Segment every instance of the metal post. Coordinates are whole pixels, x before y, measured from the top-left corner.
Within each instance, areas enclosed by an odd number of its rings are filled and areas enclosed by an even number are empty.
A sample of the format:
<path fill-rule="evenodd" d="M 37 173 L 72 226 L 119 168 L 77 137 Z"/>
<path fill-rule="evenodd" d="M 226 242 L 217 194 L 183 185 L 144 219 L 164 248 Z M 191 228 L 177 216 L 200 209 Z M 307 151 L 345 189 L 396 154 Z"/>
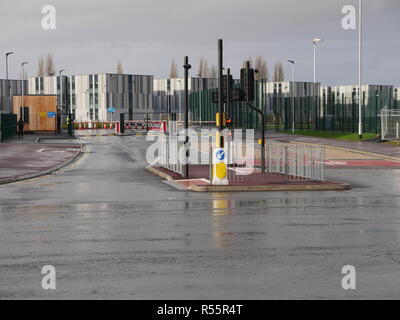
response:
<path fill-rule="evenodd" d="M 228 68 L 227 71 L 227 85 L 226 83 L 227 89 L 226 106 L 226 119 L 230 118 L 231 109 L 230 111 L 231 105 L 231 90 L 230 73 L 230 68 Z M 229 125 L 228 127 L 230 127 Z"/>
<path fill-rule="evenodd" d="M 8 88 L 8 92 L 10 100 L 10 108 L 9 113 L 12 113 L 12 109 L 14 108 L 12 108 L 11 93 L 11 86 L 8 80 L 9 80 L 8 73 L 8 56 L 14 54 L 13 52 L 7 52 L 6 55 L 6 80 L 8 81 L 6 81 Z"/>
<path fill-rule="evenodd" d="M 191 64 L 190 66 L 188 56 L 185 56 L 184 61 L 185 77 L 184 81 L 185 89 L 185 119 L 184 123 L 185 131 L 185 135 L 186 135 L 185 139 L 186 159 L 184 172 L 184 176 L 186 179 L 189 178 L 189 151 L 189 145 L 188 147 L 189 139 L 188 133 L 189 121 L 189 100 L 188 85 L 188 81 L 189 69 L 191 69 Z"/>
<path fill-rule="evenodd" d="M 223 111 L 224 113 L 223 105 L 224 101 L 223 96 L 224 98 L 223 89 L 223 40 L 219 38 L 218 43 L 218 73 L 219 89 L 218 93 L 219 115 L 219 128 L 218 128 L 220 132 L 224 129 L 223 124 Z M 222 148 L 224 147 L 224 143 L 222 135 L 220 135 L 220 143 L 219 147 Z"/>
<path fill-rule="evenodd" d="M 363 132 L 362 123 L 362 103 L 361 99 L 362 83 L 362 0 L 359 0 L 359 121 L 358 130 L 359 138 L 361 141 Z"/>
<path fill-rule="evenodd" d="M 313 81 L 315 85 L 316 79 L 316 43 L 315 40 L 313 44 L 314 46 L 314 72 Z"/>
<path fill-rule="evenodd" d="M 22 99 L 21 104 L 20 118 L 24 120 L 22 121 L 25 121 L 24 112 L 24 107 L 23 109 L 24 101 L 24 80 L 25 74 L 24 69 L 24 65 L 28 63 L 29 62 L 24 62 L 20 65 L 22 66 L 21 85 L 22 92 L 21 95 Z"/>
<path fill-rule="evenodd" d="M 292 133 L 296 132 L 295 131 L 295 64 L 294 60 L 288 60 L 288 62 L 292 64 Z"/>
<path fill-rule="evenodd" d="M 263 111 L 251 105 L 250 101 L 249 92 L 247 92 L 246 96 L 246 100 L 247 104 L 250 108 L 258 113 L 261 117 L 261 131 L 262 129 L 261 136 L 262 136 L 261 141 L 261 169 L 263 174 L 265 171 L 265 117 Z M 250 72 L 250 61 L 246 61 L 246 72 L 248 76 Z M 250 78 L 251 77 L 247 76 L 247 88 L 250 88 Z"/>
<path fill-rule="evenodd" d="M 120 133 L 123 134 L 125 133 L 125 124 L 124 119 L 125 121 L 124 117 L 124 113 L 120 113 Z"/>

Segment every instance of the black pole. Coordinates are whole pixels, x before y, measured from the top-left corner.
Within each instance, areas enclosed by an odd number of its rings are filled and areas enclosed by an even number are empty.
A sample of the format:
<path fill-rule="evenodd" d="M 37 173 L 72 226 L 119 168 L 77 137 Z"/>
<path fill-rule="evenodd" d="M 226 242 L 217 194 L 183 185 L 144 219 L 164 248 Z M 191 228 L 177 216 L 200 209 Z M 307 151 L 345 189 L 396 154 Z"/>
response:
<path fill-rule="evenodd" d="M 262 139 L 261 152 L 261 167 L 263 174 L 265 171 L 265 122 L 264 115 L 263 111 L 251 105 L 250 100 L 250 93 L 248 92 L 246 94 L 246 101 L 248 106 L 253 110 L 260 114 L 261 118 L 261 124 L 262 136 L 261 141 Z M 250 62 L 248 61 L 246 62 L 247 84 L 247 91 L 251 87 L 250 84 L 250 76 L 249 78 L 250 70 Z"/>
<path fill-rule="evenodd" d="M 228 67 L 227 72 L 227 82 L 226 86 L 227 88 L 226 105 L 226 119 L 228 119 L 228 117 L 231 121 L 231 98 L 232 100 L 231 93 L 232 91 L 230 77 L 230 70 Z M 231 122 L 229 122 L 229 126 L 227 127 L 230 127 Z"/>
<path fill-rule="evenodd" d="M 219 38 L 218 43 L 218 73 L 219 89 L 218 93 L 219 115 L 219 126 L 218 128 L 220 132 L 221 133 L 224 128 L 223 125 L 223 114 L 224 110 L 223 106 L 224 102 L 223 83 L 223 40 Z M 220 143 L 219 147 L 222 148 L 224 147 L 224 143 L 222 134 L 220 134 Z"/>
<path fill-rule="evenodd" d="M 185 137 L 186 156 L 186 160 L 184 174 L 184 178 L 189 178 L 189 154 L 189 145 L 188 147 L 189 139 L 188 135 L 189 119 L 189 105 L 188 84 L 188 79 L 189 69 L 192 67 L 190 66 L 188 56 L 185 56 L 184 61 L 185 77 L 184 81 L 185 91 L 185 119 L 184 123 L 185 131 L 186 139 Z"/>
<path fill-rule="evenodd" d="M 124 113 L 120 113 L 120 133 L 123 134 L 125 133 L 125 123 L 124 119 L 125 121 L 124 116 L 125 114 Z"/>

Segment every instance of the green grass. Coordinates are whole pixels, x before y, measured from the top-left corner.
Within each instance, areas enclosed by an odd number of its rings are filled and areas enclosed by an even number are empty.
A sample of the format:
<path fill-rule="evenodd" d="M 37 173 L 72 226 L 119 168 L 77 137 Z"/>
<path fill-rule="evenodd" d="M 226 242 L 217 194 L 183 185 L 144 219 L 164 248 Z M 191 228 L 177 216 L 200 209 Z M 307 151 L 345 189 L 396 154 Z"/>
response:
<path fill-rule="evenodd" d="M 323 138 L 327 138 L 343 140 L 348 140 L 355 141 L 359 140 L 359 137 L 357 133 L 334 132 L 318 131 L 310 131 L 296 130 L 294 134 L 299 135 L 317 137 Z M 368 140 L 376 137 L 377 135 L 373 133 L 364 133 L 363 135 L 363 139 L 361 140 Z M 291 130 L 285 130 L 282 132 L 287 133 L 292 133 Z"/>

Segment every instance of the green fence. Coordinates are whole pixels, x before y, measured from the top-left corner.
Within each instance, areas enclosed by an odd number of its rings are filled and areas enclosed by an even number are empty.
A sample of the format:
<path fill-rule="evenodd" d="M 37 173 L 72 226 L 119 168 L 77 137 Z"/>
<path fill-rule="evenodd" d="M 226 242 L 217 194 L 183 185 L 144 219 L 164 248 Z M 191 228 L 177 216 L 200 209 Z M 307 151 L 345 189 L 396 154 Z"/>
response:
<path fill-rule="evenodd" d="M 212 103 L 212 93 L 218 91 L 218 89 L 209 89 L 209 90 L 194 92 L 190 94 L 190 107 L 193 114 L 193 121 L 215 121 L 216 114 L 219 110 L 218 104 Z M 252 110 L 243 102 L 232 102 L 226 110 L 228 116 L 232 121 L 232 125 L 233 127 L 254 129 L 261 128 L 261 120 L 259 114 Z M 252 102 L 254 106 L 260 108 L 265 104 L 262 102 L 263 97 L 260 93 L 260 86 L 258 81 L 256 81 L 255 90 L 255 95 L 256 99 Z M 270 118 L 272 119 L 271 115 L 266 118 L 267 123 Z"/>
<path fill-rule="evenodd" d="M 1 113 L 0 116 L 0 142 L 2 142 L 6 139 L 15 135 L 16 135 L 17 116 L 13 114 L 5 114 Z"/>
<path fill-rule="evenodd" d="M 358 132 L 358 124 L 359 108 L 355 95 L 351 99 L 347 99 L 343 96 L 339 97 L 332 94 L 325 99 L 321 99 L 315 96 L 299 97 L 294 99 L 294 116 L 295 128 L 300 130 L 351 132 Z M 260 90 L 261 86 L 261 81 L 256 81 L 255 90 L 255 99 L 252 104 L 258 108 L 262 108 L 266 116 L 266 124 L 267 128 L 284 128 L 288 130 L 292 127 L 293 115 L 293 99 L 290 97 L 274 97 L 273 95 L 261 94 Z M 215 121 L 215 115 L 218 110 L 218 104 L 212 103 L 212 92 L 218 91 L 216 88 L 204 91 L 194 92 L 190 95 L 190 107 L 193 113 L 193 120 L 198 121 Z M 362 119 L 364 132 L 375 133 L 379 134 L 381 123 L 379 115 L 382 108 L 387 105 L 387 100 L 379 98 L 374 96 L 367 99 L 363 96 L 362 106 L 363 114 Z M 228 117 L 232 120 L 232 127 L 254 129 L 260 128 L 261 120 L 259 115 L 254 111 L 247 107 L 245 103 L 241 102 L 233 102 L 227 110 Z"/>
<path fill-rule="evenodd" d="M 336 132 L 350 132 L 354 133 L 358 132 L 359 112 L 359 106 L 355 98 L 347 100 L 345 98 L 337 99 L 332 95 L 325 101 L 321 101 L 315 97 L 295 98 L 295 128 L 302 130 L 329 131 Z M 362 120 L 363 132 L 376 133 L 380 133 L 381 122 L 379 116 L 381 111 L 387 104 L 383 101 L 378 101 L 378 99 L 371 98 L 367 99 L 363 99 L 362 106 Z M 292 107 L 293 103 L 291 98 L 285 98 L 285 120 L 284 122 L 286 130 L 292 127 Z"/>

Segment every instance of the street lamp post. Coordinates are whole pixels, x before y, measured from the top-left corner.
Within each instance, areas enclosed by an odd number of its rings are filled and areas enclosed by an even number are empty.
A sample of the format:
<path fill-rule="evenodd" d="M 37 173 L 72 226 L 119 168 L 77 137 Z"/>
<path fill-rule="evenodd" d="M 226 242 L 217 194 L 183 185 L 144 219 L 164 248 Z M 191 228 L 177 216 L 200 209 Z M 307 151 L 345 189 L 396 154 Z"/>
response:
<path fill-rule="evenodd" d="M 10 101 L 11 103 L 11 88 L 10 84 L 8 80 L 9 80 L 8 73 L 8 56 L 14 54 L 14 52 L 7 52 L 6 55 L 6 82 L 8 86 L 8 90 Z M 8 111 L 11 112 L 12 108 L 11 106 L 11 109 Z"/>
<path fill-rule="evenodd" d="M 317 44 L 321 43 L 325 40 L 319 38 L 315 38 L 313 39 L 314 51 L 314 73 L 313 82 L 314 80 L 313 86 L 313 90 L 315 94 L 316 98 L 318 94 L 317 92 L 316 94 L 316 60 L 317 60 L 316 56 L 316 52 Z M 319 108 L 319 99 L 317 99 L 316 104 L 316 108 Z M 316 128 L 317 120 L 317 119 L 315 119 L 315 126 Z M 314 102 L 313 103 L 314 105 Z"/>
<path fill-rule="evenodd" d="M 61 75 L 62 77 L 62 72 L 66 71 L 65 69 L 61 69 L 59 72 L 60 90 L 60 104 L 59 109 L 62 109 L 63 104 L 61 103 L 63 102 L 62 95 L 62 80 Z"/>
<path fill-rule="evenodd" d="M 21 90 L 22 88 L 21 97 L 22 97 L 20 113 L 20 119 L 22 119 L 22 117 L 24 122 L 25 120 L 25 118 L 21 115 L 23 115 L 24 95 L 24 82 L 25 78 L 24 65 L 28 63 L 29 62 L 24 62 L 22 63 L 21 64 L 22 69 L 21 80 Z"/>
<path fill-rule="evenodd" d="M 362 101 L 361 97 L 362 87 L 362 0 L 359 0 L 359 92 L 358 96 L 359 102 L 359 121 L 358 130 L 359 138 L 361 141 L 363 132 L 362 123 Z"/>
<path fill-rule="evenodd" d="M 316 52 L 317 44 L 324 42 L 323 41 L 323 40 L 319 38 L 315 38 L 313 39 L 314 53 L 314 74 L 313 81 L 315 85 L 316 82 Z"/>
<path fill-rule="evenodd" d="M 293 60 L 288 60 L 288 62 L 292 64 L 292 133 L 296 132 L 295 131 L 295 61 Z"/>

